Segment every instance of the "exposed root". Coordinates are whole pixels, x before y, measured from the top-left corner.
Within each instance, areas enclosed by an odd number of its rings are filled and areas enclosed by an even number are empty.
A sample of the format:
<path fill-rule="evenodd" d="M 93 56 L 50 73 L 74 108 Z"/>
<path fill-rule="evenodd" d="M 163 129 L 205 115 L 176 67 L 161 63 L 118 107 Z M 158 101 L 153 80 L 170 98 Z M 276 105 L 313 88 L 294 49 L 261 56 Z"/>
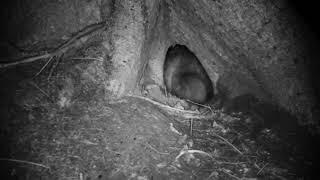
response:
<path fill-rule="evenodd" d="M 154 104 L 165 110 L 170 114 L 178 116 L 181 116 L 187 119 L 210 119 L 217 116 L 215 112 L 211 111 L 213 112 L 209 115 L 203 115 L 197 111 L 184 110 L 171 107 L 172 106 L 166 105 L 148 98 L 137 95 L 134 95 L 132 94 L 127 96 L 132 97 L 138 98 L 144 100 L 145 100 Z"/>

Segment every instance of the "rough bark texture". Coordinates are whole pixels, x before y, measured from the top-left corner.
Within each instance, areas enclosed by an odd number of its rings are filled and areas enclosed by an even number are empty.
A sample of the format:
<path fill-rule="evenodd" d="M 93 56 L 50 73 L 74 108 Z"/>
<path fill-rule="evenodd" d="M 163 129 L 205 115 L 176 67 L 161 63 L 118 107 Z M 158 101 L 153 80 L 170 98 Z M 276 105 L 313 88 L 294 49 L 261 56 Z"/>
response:
<path fill-rule="evenodd" d="M 4 14 L 16 14 L 8 23 L 7 38 L 13 41 L 21 47 L 41 48 L 46 47 L 53 48 L 52 44 L 63 41 L 86 25 L 103 21 L 109 22 L 102 45 L 106 48 L 105 53 L 110 58 L 114 68 L 105 87 L 116 97 L 120 97 L 134 90 L 142 77 L 149 77 L 153 83 L 163 86 L 163 64 L 166 52 L 169 46 L 177 43 L 185 45 L 194 52 L 204 66 L 213 82 L 223 87 L 229 92 L 228 97 L 232 98 L 245 94 L 252 94 L 261 99 L 279 105 L 301 119 L 304 123 L 311 124 L 316 122 L 314 108 L 315 104 L 313 92 L 305 66 L 307 61 L 317 57 L 315 48 L 310 54 L 310 34 L 284 0 L 277 1 L 231 0 L 220 1 L 198 0 L 171 0 L 163 1 L 153 0 L 139 1 L 135 0 L 115 1 L 107 0 L 103 1 L 73 1 L 43 4 L 39 1 L 24 4 L 20 2 L 20 8 L 7 8 Z M 9 29 L 25 29 L 17 34 Z M 102 76 L 105 72 L 99 72 Z"/>
<path fill-rule="evenodd" d="M 112 29 L 112 35 L 111 42 L 113 49 L 112 62 L 114 66 L 113 76 L 110 80 L 110 86 L 107 88 L 119 97 L 123 95 L 127 92 L 133 89 L 133 88 L 136 83 L 138 75 L 138 71 L 141 66 L 141 60 L 142 48 L 144 43 L 145 37 L 145 33 L 143 10 L 143 4 L 139 1 L 117 1 L 115 5 L 114 22 Z"/>
<path fill-rule="evenodd" d="M 0 131 L 1 161 L 0 177 L 7 175 L 12 179 L 218 179 L 319 179 L 318 147 L 319 137 L 311 133 L 308 128 L 301 126 L 293 115 L 316 130 L 317 118 L 313 108 L 315 104 L 314 93 L 306 67 L 309 60 L 318 60 L 317 46 L 311 43 L 311 35 L 283 0 L 58 0 L 13 0 L 11 6 L 1 6 L 7 27 L 1 37 L 0 50 L 0 57 L 8 61 L 49 52 L 64 42 L 67 47 L 62 56 L 35 61 L 8 68 L 0 68 Z M 210 108 L 196 105 L 167 94 L 164 87 L 163 66 L 168 48 L 175 44 L 185 45 L 195 54 L 205 69 L 218 92 Z M 98 24 L 99 30 L 92 34 L 82 28 Z M 184 81 L 178 79 L 175 84 L 190 85 L 195 75 Z M 198 91 L 200 85 L 190 86 Z"/>
<path fill-rule="evenodd" d="M 209 1 L 205 0 L 197 1 L 187 1 L 173 0 L 169 2 L 171 9 L 171 28 L 172 36 L 179 41 L 190 46 L 206 66 L 211 77 L 213 72 L 218 72 L 221 76 L 221 83 L 231 91 L 231 96 L 237 96 L 244 93 L 252 93 L 261 99 L 271 101 L 278 104 L 306 121 L 312 121 L 312 116 L 310 110 L 314 104 L 313 97 L 306 69 L 300 64 L 294 63 L 298 59 L 304 59 L 307 53 L 304 39 L 308 33 L 295 18 L 294 14 L 290 14 L 290 8 L 282 1 L 277 2 L 267 1 L 253 1 L 249 0 L 237 1 L 230 0 L 224 1 Z"/>

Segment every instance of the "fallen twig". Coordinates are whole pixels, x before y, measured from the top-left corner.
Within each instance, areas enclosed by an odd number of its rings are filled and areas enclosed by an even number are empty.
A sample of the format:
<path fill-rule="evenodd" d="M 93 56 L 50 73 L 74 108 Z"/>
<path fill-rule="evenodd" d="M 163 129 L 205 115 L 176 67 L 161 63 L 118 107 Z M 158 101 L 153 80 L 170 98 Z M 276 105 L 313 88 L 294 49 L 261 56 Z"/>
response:
<path fill-rule="evenodd" d="M 148 147 L 154 151 L 160 154 L 165 155 L 169 155 L 169 153 L 163 152 L 161 152 L 159 151 L 148 143 L 146 143 L 147 147 Z"/>
<path fill-rule="evenodd" d="M 219 164 L 224 164 L 235 165 L 239 165 L 247 163 L 248 162 L 232 162 L 218 161 L 214 161 Z"/>
<path fill-rule="evenodd" d="M 103 61 L 103 58 L 99 58 L 87 57 L 77 57 L 73 58 L 70 59 L 74 60 L 92 60 Z"/>
<path fill-rule="evenodd" d="M 211 107 L 207 105 L 202 104 L 194 102 L 190 100 L 186 100 L 186 101 L 196 105 L 204 107 L 210 110 L 211 113 L 214 113 Z"/>
<path fill-rule="evenodd" d="M 241 178 L 240 178 L 228 172 L 230 170 L 227 170 L 223 168 L 220 168 L 222 169 L 218 169 L 221 171 L 233 178 L 239 180 L 243 179 Z"/>
<path fill-rule="evenodd" d="M 70 49 L 73 47 L 77 47 L 82 45 L 83 44 L 87 41 L 88 41 L 89 37 L 92 36 L 97 33 L 104 29 L 105 25 L 104 21 L 103 23 L 94 24 L 89 26 L 88 26 L 71 38 L 54 50 L 52 52 L 41 55 L 25 58 L 22 59 L 17 61 L 5 63 L 0 63 L 0 68 L 4 68 L 17 65 L 36 61 L 41 59 L 52 58 L 55 56 L 60 56 L 65 53 Z"/>
<path fill-rule="evenodd" d="M 16 65 L 26 63 L 33 62 L 37 60 L 49 58 L 52 56 L 50 53 L 45 53 L 47 54 L 37 56 L 29 57 L 30 58 L 25 58 L 21 60 L 13 62 L 6 63 L 0 64 L 0 68 L 3 68 Z"/>
<path fill-rule="evenodd" d="M 53 103 L 55 103 L 55 101 L 47 94 L 49 93 L 47 93 L 43 90 L 35 83 L 31 81 L 28 82 L 28 83 L 37 89 L 43 94 Z"/>
<path fill-rule="evenodd" d="M 257 173 L 258 176 L 269 163 L 266 163 Z"/>
<path fill-rule="evenodd" d="M 213 132 L 212 133 L 213 135 L 219 138 L 225 142 L 229 145 L 237 152 L 241 155 L 243 155 L 243 153 L 236 147 L 224 138 L 221 136 Z"/>
<path fill-rule="evenodd" d="M 44 70 L 42 69 L 46 69 L 45 68 L 51 61 L 54 57 L 52 55 L 46 63 L 35 76 L 37 76 Z"/>
<path fill-rule="evenodd" d="M 32 162 L 28 161 L 14 159 L 4 158 L 0 158 L 0 161 L 8 161 L 22 163 L 29 164 L 42 167 L 47 169 L 51 169 L 49 167 L 42 164 Z"/>
<path fill-rule="evenodd" d="M 55 65 L 54 63 L 52 67 L 50 70 L 47 80 L 49 81 L 52 75 L 54 70 L 58 65 L 62 58 L 62 56 L 58 56 L 60 57 L 57 57 Z"/>

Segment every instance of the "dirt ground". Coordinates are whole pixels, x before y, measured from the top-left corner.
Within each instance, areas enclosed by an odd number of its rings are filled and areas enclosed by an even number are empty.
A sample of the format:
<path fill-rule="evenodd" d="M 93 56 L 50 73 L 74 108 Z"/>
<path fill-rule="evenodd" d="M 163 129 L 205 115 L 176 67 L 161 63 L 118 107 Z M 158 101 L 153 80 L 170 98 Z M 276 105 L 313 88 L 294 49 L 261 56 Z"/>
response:
<path fill-rule="evenodd" d="M 181 115 L 169 113 L 168 108 L 170 103 L 162 104 L 149 96 L 144 97 L 139 93 L 116 100 L 112 100 L 104 90 L 102 85 L 97 82 L 88 80 L 94 72 L 92 64 L 101 62 L 93 60 L 75 60 L 64 58 L 49 77 L 51 71 L 43 71 L 40 75 L 34 76 L 44 62 L 35 63 L 31 66 L 20 66 L 1 71 L 1 153 L 0 157 L 1 167 L 1 176 L 10 179 L 77 179 L 81 180 L 98 179 L 162 179 L 294 179 L 311 177 L 312 167 L 316 167 L 313 152 L 317 152 L 308 134 L 302 129 L 293 123 L 292 117 L 279 109 L 262 103 L 248 95 L 237 98 L 223 107 L 219 106 L 214 109 L 200 107 L 200 113 L 211 118 L 183 118 L 183 110 L 176 105 L 170 109 L 177 109 Z M 199 113 L 196 107 L 194 113 Z"/>
<path fill-rule="evenodd" d="M 279 100 L 288 95 L 288 88 L 300 84 L 285 76 L 293 76 L 292 71 L 283 71 L 282 67 L 290 67 L 284 59 L 293 59 L 297 61 L 305 61 L 310 53 L 304 53 L 293 38 L 305 38 L 301 32 L 288 28 L 283 21 L 276 21 L 278 16 L 285 20 L 284 11 L 272 5 L 267 6 L 276 10 L 275 18 L 263 18 L 265 30 L 256 24 L 260 23 L 258 11 L 248 10 L 247 23 L 239 24 L 242 11 L 251 8 L 244 3 L 243 8 L 233 1 L 221 1 L 204 11 L 205 4 L 200 1 L 170 1 L 173 7 L 170 14 L 167 5 L 151 6 L 150 15 L 144 14 L 148 18 L 140 20 L 143 15 L 129 5 L 122 7 L 121 1 L 107 1 L 100 5 L 98 1 L 35 1 L 22 1 L 19 7 L 13 6 L 4 7 L 2 12 L 7 15 L 3 21 L 9 27 L 1 29 L 8 32 L 2 33 L 3 39 L 11 41 L 0 45 L 5 51 L 0 53 L 1 58 L 7 60 L 18 59 L 50 52 L 52 57 L 30 63 L 7 67 L 1 65 L 13 61 L 0 61 L 0 179 L 40 179 L 115 180 L 119 179 L 146 180 L 180 180 L 197 179 L 202 180 L 229 179 L 244 180 L 267 179 L 316 179 L 318 170 L 319 137 L 314 136 L 305 128 L 298 125 L 297 120 L 283 109 L 260 101 L 249 94 L 242 95 L 232 99 L 218 98 L 212 107 L 195 105 L 168 95 L 162 87 L 138 84 L 136 90 L 119 99 L 115 99 L 107 90 L 106 86 L 112 73 L 111 56 L 118 51 L 119 63 L 129 50 L 134 56 L 125 56 L 128 61 L 158 64 L 165 57 L 166 46 L 162 46 L 164 31 L 171 29 L 174 33 L 171 38 L 184 39 L 207 58 L 201 58 L 211 60 L 206 54 L 212 54 L 219 59 L 218 54 L 222 54 L 227 60 L 240 59 L 236 56 L 230 59 L 229 54 L 243 55 L 246 49 L 252 51 L 254 62 L 269 64 L 272 55 L 277 54 L 274 59 L 278 59 L 281 67 L 270 65 L 270 78 L 267 78 L 274 92 L 279 92 Z M 120 28 L 114 30 L 114 39 L 124 44 L 115 47 L 111 46 L 110 27 Z M 241 81 L 231 81 L 227 77 L 225 82 L 237 90 L 242 86 Z M 226 38 L 232 49 L 218 46 L 219 38 Z M 199 18 L 190 3 L 198 4 L 203 16 Z M 300 107 L 296 102 L 305 102 L 305 95 L 295 99 L 292 108 Z M 217 47 L 217 52 L 205 52 L 204 46 Z M 218 38 L 208 41 L 212 30 L 217 31 Z M 299 94 L 309 91 L 292 88 L 290 92 Z M 261 10 L 261 17 L 268 17 L 269 10 Z M 276 37 L 270 36 L 279 29 L 284 32 Z M 143 22 L 149 22 L 151 29 L 143 29 Z M 132 22 L 123 20 L 122 16 L 133 18 Z M 169 20 L 174 20 L 170 27 L 165 27 Z M 140 43 L 145 43 L 146 48 L 139 49 Z M 140 37 L 150 35 L 146 42 Z M 133 13 L 132 17 L 127 14 L 126 8 Z M 215 15 L 206 17 L 206 12 Z M 127 38 L 134 36 L 131 43 Z M 121 25 L 113 26 L 114 21 Z M 174 2 L 180 2 L 181 7 Z"/>

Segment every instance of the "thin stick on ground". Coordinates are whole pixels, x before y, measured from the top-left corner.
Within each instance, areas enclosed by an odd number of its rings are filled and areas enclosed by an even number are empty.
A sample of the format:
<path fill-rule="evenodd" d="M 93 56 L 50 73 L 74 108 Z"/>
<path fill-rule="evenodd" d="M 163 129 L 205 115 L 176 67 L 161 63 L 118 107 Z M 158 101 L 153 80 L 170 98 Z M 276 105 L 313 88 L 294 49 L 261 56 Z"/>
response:
<path fill-rule="evenodd" d="M 161 152 L 159 151 L 148 143 L 146 143 L 147 147 L 148 147 L 158 153 L 164 155 L 170 155 L 170 153 Z"/>
<path fill-rule="evenodd" d="M 214 113 L 211 107 L 207 105 L 202 104 L 194 102 L 190 100 L 185 100 L 188 102 L 193 103 L 191 104 L 196 104 L 196 105 L 204 107 L 210 110 L 212 114 Z"/>
<path fill-rule="evenodd" d="M 0 64 L 0 68 L 5 68 L 11 66 L 13 66 L 26 63 L 32 62 L 42 59 L 50 58 L 52 55 L 50 53 L 46 53 L 46 54 L 38 56 L 35 56 L 23 59 L 22 60 L 8 63 Z"/>
<path fill-rule="evenodd" d="M 221 170 L 221 171 L 233 178 L 237 180 L 241 180 L 243 178 L 240 178 L 228 172 L 226 169 L 223 168 L 219 170 Z"/>
<path fill-rule="evenodd" d="M 212 132 L 214 136 L 218 137 L 219 138 L 225 142 L 229 145 L 237 152 L 241 155 L 243 155 L 243 153 L 236 147 L 231 143 L 221 136 L 213 132 Z"/>
<path fill-rule="evenodd" d="M 100 58 L 86 57 L 76 57 L 74 58 L 70 58 L 73 60 L 92 60 L 103 61 L 103 58 L 102 57 Z"/>
<path fill-rule="evenodd" d="M 60 62 L 62 58 L 62 56 L 58 56 L 60 57 L 57 57 L 55 65 L 54 63 L 50 70 L 47 80 L 49 81 L 53 73 L 55 68 L 57 67 Z"/>
<path fill-rule="evenodd" d="M 32 162 L 23 160 L 12 159 L 6 158 L 0 158 L 0 161 L 7 161 L 12 162 L 23 163 L 37 166 L 42 167 L 47 169 L 51 169 L 49 167 L 42 164 Z"/>
<path fill-rule="evenodd" d="M 52 57 L 54 56 L 50 57 L 48 61 L 46 63 L 35 76 L 35 77 L 39 75 L 51 61 L 54 57 Z"/>
<path fill-rule="evenodd" d="M 257 173 L 258 176 L 269 163 L 266 163 Z"/>
<path fill-rule="evenodd" d="M 53 103 L 56 102 L 47 94 L 49 93 L 47 93 L 43 90 L 35 83 L 31 81 L 32 82 L 28 82 L 28 83 L 37 89 L 43 94 Z"/>

